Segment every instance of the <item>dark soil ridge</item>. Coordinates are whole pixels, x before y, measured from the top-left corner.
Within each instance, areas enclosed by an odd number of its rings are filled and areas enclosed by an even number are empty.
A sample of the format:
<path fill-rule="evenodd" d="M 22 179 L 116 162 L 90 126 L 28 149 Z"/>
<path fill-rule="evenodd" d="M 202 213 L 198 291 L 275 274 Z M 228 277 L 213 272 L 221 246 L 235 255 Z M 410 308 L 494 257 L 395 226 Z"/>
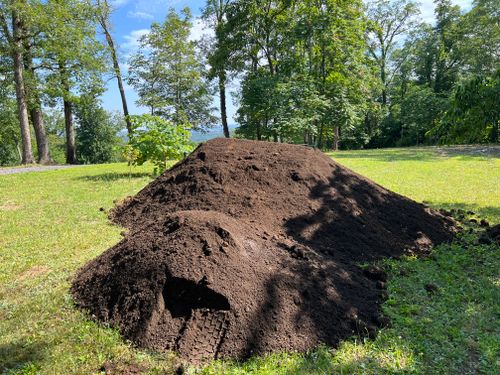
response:
<path fill-rule="evenodd" d="M 71 291 L 78 306 L 90 312 L 96 320 L 117 326 L 124 337 L 143 347 L 161 351 L 173 350 L 192 362 L 215 358 L 246 358 L 252 355 L 278 351 L 306 351 L 321 344 L 334 345 L 353 334 L 372 335 L 385 321 L 379 314 L 379 305 L 384 295 L 385 273 L 376 267 L 364 270 L 358 265 L 411 252 L 427 251 L 433 245 L 451 240 L 454 233 L 453 220 L 420 204 L 386 189 L 342 166 L 316 149 L 292 145 L 240 140 L 216 139 L 199 146 L 194 152 L 114 210 L 113 220 L 129 229 L 122 241 L 82 268 L 73 283 Z"/>

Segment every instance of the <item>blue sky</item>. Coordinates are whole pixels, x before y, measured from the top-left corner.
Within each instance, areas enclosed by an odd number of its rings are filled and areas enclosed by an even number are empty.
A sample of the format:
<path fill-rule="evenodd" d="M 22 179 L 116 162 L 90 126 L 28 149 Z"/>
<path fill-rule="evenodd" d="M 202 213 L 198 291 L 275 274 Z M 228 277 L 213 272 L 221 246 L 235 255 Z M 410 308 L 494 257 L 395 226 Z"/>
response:
<path fill-rule="evenodd" d="M 194 0 L 190 1 L 180 0 L 110 0 L 115 10 L 112 16 L 113 28 L 112 32 L 118 47 L 124 76 L 126 76 L 126 62 L 128 58 L 137 48 L 138 38 L 146 33 L 152 22 L 162 22 L 169 8 L 172 7 L 179 10 L 187 6 L 191 8 L 194 17 L 200 17 L 201 9 L 205 4 L 205 0 Z M 107 90 L 102 99 L 104 107 L 110 111 L 121 110 L 121 102 L 115 79 L 107 83 Z M 137 107 L 135 103 L 137 96 L 132 87 L 125 86 L 130 113 L 135 114 L 145 113 L 146 109 Z M 421 18 L 428 22 L 433 22 L 434 0 L 421 0 Z M 191 37 L 197 40 L 204 32 L 202 23 L 195 19 Z M 469 8 L 472 0 L 452 0 L 452 2 L 459 5 L 464 9 Z M 235 114 L 235 106 L 228 99 L 228 114 L 232 123 L 231 117 Z"/>

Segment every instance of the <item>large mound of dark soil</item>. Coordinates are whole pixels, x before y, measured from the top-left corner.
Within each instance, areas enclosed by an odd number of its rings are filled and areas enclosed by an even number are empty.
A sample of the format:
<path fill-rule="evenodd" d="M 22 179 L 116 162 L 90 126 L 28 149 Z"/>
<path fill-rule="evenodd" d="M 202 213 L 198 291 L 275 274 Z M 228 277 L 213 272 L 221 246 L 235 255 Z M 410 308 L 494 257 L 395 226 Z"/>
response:
<path fill-rule="evenodd" d="M 377 268 L 362 270 L 359 264 L 401 255 L 406 251 L 418 251 L 452 238 L 454 225 L 451 220 L 411 200 L 390 191 L 338 164 L 320 152 L 311 148 L 282 144 L 236 140 L 216 139 L 202 145 L 188 157 L 115 209 L 113 220 L 129 229 L 121 242 L 81 269 L 72 286 L 72 292 L 78 306 L 89 311 L 98 320 L 118 326 L 122 334 L 139 345 L 159 350 L 175 350 L 190 361 L 226 357 L 242 358 L 271 351 L 308 350 L 322 343 L 332 345 L 353 334 L 370 334 L 383 322 L 378 311 L 386 276 Z"/>

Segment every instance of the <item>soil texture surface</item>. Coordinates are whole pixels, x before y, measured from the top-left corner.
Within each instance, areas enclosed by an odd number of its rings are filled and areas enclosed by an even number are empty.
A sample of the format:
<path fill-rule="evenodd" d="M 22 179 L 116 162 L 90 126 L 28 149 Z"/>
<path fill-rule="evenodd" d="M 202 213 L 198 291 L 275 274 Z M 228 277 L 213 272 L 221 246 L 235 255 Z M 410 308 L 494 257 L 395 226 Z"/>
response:
<path fill-rule="evenodd" d="M 344 167 L 319 151 L 308 147 L 254 141 L 215 139 L 201 145 L 189 156 L 114 209 L 111 215 L 113 221 L 127 228 L 122 241 L 82 268 L 76 276 L 71 290 L 77 305 L 91 314 L 96 320 L 119 327 L 123 336 L 139 346 L 161 351 L 172 350 L 194 363 L 215 358 L 238 358 L 278 351 L 305 351 L 322 344 L 334 346 L 341 340 L 353 335 L 372 335 L 387 321 L 380 315 L 379 306 L 385 295 L 386 273 L 377 266 L 361 267 L 385 258 L 428 251 L 433 245 L 452 240 L 455 230 L 453 219 L 382 187 Z"/>

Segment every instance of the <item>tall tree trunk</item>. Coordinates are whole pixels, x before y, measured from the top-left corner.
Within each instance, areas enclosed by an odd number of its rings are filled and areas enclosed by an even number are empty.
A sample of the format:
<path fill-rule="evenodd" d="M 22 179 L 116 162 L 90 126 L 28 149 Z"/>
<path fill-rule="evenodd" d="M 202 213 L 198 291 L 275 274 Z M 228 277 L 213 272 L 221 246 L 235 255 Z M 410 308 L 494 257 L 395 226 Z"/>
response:
<path fill-rule="evenodd" d="M 48 139 L 46 134 L 44 122 L 42 113 L 39 106 L 40 104 L 38 102 L 36 107 L 31 108 L 30 113 L 31 118 L 35 132 L 36 139 L 37 143 L 38 157 L 38 162 L 41 164 L 51 164 L 53 161 L 50 155 Z"/>
<path fill-rule="evenodd" d="M 382 54 L 381 71 L 382 93 L 382 105 L 385 106 L 387 105 L 387 89 L 386 80 L 387 82 L 386 73 L 386 60 L 385 53 Z"/>
<path fill-rule="evenodd" d="M 65 125 L 66 141 L 66 164 L 77 164 L 76 151 L 76 143 L 75 130 L 73 122 L 72 105 L 71 101 L 68 98 L 70 94 L 70 87 L 66 75 L 66 68 L 64 62 L 59 62 L 59 71 L 61 78 L 61 84 L 64 90 L 63 102 L 64 112 Z"/>
<path fill-rule="evenodd" d="M 29 125 L 28 110 L 25 88 L 22 49 L 22 37 L 21 33 L 22 23 L 15 9 L 12 13 L 12 32 L 13 43 L 12 54 L 14 69 L 14 75 L 18 113 L 21 133 L 22 145 L 22 164 L 30 164 L 35 163 L 31 146 L 31 138 Z"/>
<path fill-rule="evenodd" d="M 66 99 L 63 101 L 64 109 L 65 124 L 66 140 L 66 164 L 77 164 L 76 153 L 76 142 L 75 131 L 73 123 L 72 108 L 72 103 Z"/>
<path fill-rule="evenodd" d="M 26 48 L 25 61 L 24 61 L 26 70 L 30 72 L 32 77 L 32 87 L 26 87 L 27 97 L 29 97 L 30 107 L 29 112 L 34 129 L 37 143 L 38 161 L 41 164 L 49 164 L 53 162 L 50 155 L 48 139 L 47 137 L 41 109 L 42 106 L 38 90 L 37 83 L 38 82 L 35 69 L 33 65 L 33 60 L 29 43 L 26 43 Z"/>
<path fill-rule="evenodd" d="M 128 134 L 129 138 L 131 136 L 133 131 L 131 121 L 130 122 L 128 107 L 124 88 L 123 83 L 122 76 L 114 41 L 110 31 L 109 21 L 110 13 L 110 8 L 107 0 L 104 0 L 102 3 L 98 0 L 96 5 L 99 7 L 100 11 L 98 15 L 98 20 L 103 30 L 109 49 L 110 49 L 114 72 L 117 79 L 118 86 L 121 98 L 122 106 Z"/>
<path fill-rule="evenodd" d="M 133 131 L 131 122 L 129 116 L 128 106 L 122 78 L 121 71 L 113 39 L 109 31 L 106 23 L 104 23 L 103 27 L 106 37 L 107 42 L 111 52 L 111 56 L 113 61 L 113 66 L 116 78 L 117 78 L 118 86 L 121 98 L 122 106 L 128 134 L 129 138 L 131 136 Z"/>
<path fill-rule="evenodd" d="M 339 150 L 340 136 L 340 130 L 339 126 L 334 126 L 334 134 L 333 145 L 333 149 L 334 151 L 338 151 Z"/>
<path fill-rule="evenodd" d="M 229 128 L 228 125 L 227 119 L 226 96 L 226 79 L 225 72 L 220 70 L 219 75 L 219 87 L 220 101 L 220 105 L 221 119 L 225 138 L 230 138 Z"/>

